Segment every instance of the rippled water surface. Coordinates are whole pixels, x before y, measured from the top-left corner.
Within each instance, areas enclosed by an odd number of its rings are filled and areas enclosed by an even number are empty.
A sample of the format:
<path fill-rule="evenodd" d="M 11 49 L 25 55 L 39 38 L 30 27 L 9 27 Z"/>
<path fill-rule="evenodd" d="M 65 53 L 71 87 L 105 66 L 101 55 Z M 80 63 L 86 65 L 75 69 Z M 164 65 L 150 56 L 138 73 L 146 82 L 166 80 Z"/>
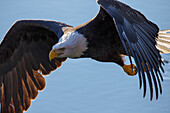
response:
<path fill-rule="evenodd" d="M 32 102 L 31 106 L 28 111 L 28 113 L 39 113 L 37 112 L 46 113 L 170 113 L 170 64 L 165 65 L 165 70 L 163 86 L 163 95 L 161 95 L 158 101 L 153 100 L 151 103 L 149 100 L 149 94 L 148 92 L 146 98 L 142 99 L 142 90 L 139 90 L 138 76 L 130 77 L 125 74 L 120 67 L 112 63 L 102 63 L 89 59 L 81 59 L 75 60 L 69 59 L 64 63 L 63 63 L 62 67 L 53 72 L 50 76 L 46 77 L 47 85 L 43 92 L 40 92 L 36 100 Z M 0 0 L 0 39 L 2 39 L 5 34 L 13 23 L 17 20 L 22 19 L 49 19 L 64 22 L 75 26 L 83 23 L 93 18 L 98 12 L 99 8 L 95 0 L 18 0 L 14 1 L 6 0 Z M 137 9 L 143 13 L 148 18 L 154 22 L 162 29 L 170 29 L 170 0 L 121 0 L 124 2 Z M 163 58 L 170 61 L 170 54 L 166 55 L 163 55 Z"/>

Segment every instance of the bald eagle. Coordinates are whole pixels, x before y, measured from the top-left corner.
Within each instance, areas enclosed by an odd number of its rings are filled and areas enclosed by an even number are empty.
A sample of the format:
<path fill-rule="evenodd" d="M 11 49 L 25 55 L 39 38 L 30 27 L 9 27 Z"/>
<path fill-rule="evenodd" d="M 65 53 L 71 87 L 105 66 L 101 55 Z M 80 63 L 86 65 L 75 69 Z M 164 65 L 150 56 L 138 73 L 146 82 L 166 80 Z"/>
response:
<path fill-rule="evenodd" d="M 97 2 L 100 6 L 100 9 L 96 17 L 81 25 L 74 27 L 60 22 L 45 20 L 19 20 L 10 28 L 0 45 L 0 84 L 1 86 L 0 91 L 1 113 L 21 113 L 29 108 L 32 99 L 36 98 L 39 91 L 44 89 L 46 83 L 44 77 L 41 75 L 48 75 L 52 71 L 61 66 L 62 63 L 68 58 L 90 58 L 102 62 L 112 62 L 117 64 L 122 67 L 127 74 L 132 76 L 138 73 L 140 85 L 140 89 L 143 85 L 144 94 L 144 98 L 146 94 L 146 81 L 148 80 L 150 91 L 150 98 L 152 101 L 153 95 L 153 86 L 155 89 L 156 99 L 158 99 L 158 95 L 162 93 L 161 81 L 163 81 L 162 72 L 164 72 L 162 65 L 164 64 L 161 58 L 160 52 L 165 53 L 170 53 L 168 40 L 169 40 L 167 31 L 163 31 L 159 32 L 159 28 L 142 14 L 136 10 L 116 0 L 97 0 Z M 123 55 L 128 55 L 131 65 L 126 65 L 124 64 Z M 132 63 L 132 58 L 133 56 L 136 66 Z M 162 45 L 166 43 L 166 46 Z M 158 39 L 158 34 L 160 35 Z"/>

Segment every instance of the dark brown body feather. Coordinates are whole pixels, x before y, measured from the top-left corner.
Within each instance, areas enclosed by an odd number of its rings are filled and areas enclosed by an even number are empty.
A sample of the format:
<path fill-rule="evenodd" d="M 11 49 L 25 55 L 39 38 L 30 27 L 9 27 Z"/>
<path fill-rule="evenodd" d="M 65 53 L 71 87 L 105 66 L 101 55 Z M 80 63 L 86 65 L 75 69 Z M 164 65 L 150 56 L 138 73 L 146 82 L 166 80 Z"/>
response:
<path fill-rule="evenodd" d="M 82 26 L 78 26 L 77 31 L 82 34 L 87 38 L 88 44 L 88 49 L 82 57 L 89 57 L 98 61 L 105 62 L 114 62 L 121 66 L 125 65 L 124 64 L 122 59 L 121 54 L 126 54 L 126 53 L 123 46 L 118 34 L 116 28 L 115 24 L 113 20 L 104 9 L 101 8 L 98 14 L 94 19 L 87 23 Z"/>

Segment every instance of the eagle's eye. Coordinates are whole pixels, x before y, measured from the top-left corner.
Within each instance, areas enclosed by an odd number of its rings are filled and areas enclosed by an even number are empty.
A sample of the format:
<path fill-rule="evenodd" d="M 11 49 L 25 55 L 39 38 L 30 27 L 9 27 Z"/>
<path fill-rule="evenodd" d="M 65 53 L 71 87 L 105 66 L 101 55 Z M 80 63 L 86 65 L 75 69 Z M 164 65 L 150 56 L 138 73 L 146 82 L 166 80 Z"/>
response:
<path fill-rule="evenodd" d="M 64 47 L 62 48 L 57 49 L 60 51 L 64 51 L 66 49 Z"/>

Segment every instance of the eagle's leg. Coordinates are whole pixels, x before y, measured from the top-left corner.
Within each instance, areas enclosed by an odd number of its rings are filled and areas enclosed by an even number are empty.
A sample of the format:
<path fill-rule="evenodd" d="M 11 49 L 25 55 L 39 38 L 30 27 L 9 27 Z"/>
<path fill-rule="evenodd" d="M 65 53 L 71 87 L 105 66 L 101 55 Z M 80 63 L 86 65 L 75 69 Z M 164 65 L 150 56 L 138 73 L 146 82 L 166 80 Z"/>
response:
<path fill-rule="evenodd" d="M 126 72 L 128 75 L 133 76 L 137 74 L 137 69 L 133 63 L 131 68 L 131 65 L 123 65 L 122 67 L 125 73 Z M 132 71 L 132 69 L 133 69 L 133 70 Z"/>
<path fill-rule="evenodd" d="M 133 76 L 137 74 L 137 69 L 135 65 L 134 64 L 130 65 L 126 65 L 124 64 L 125 60 L 123 59 L 124 55 L 117 55 L 116 58 L 115 64 L 116 63 L 119 65 L 123 68 L 124 72 L 126 72 L 128 75 Z M 132 66 L 132 67 L 131 68 L 131 66 Z"/>

